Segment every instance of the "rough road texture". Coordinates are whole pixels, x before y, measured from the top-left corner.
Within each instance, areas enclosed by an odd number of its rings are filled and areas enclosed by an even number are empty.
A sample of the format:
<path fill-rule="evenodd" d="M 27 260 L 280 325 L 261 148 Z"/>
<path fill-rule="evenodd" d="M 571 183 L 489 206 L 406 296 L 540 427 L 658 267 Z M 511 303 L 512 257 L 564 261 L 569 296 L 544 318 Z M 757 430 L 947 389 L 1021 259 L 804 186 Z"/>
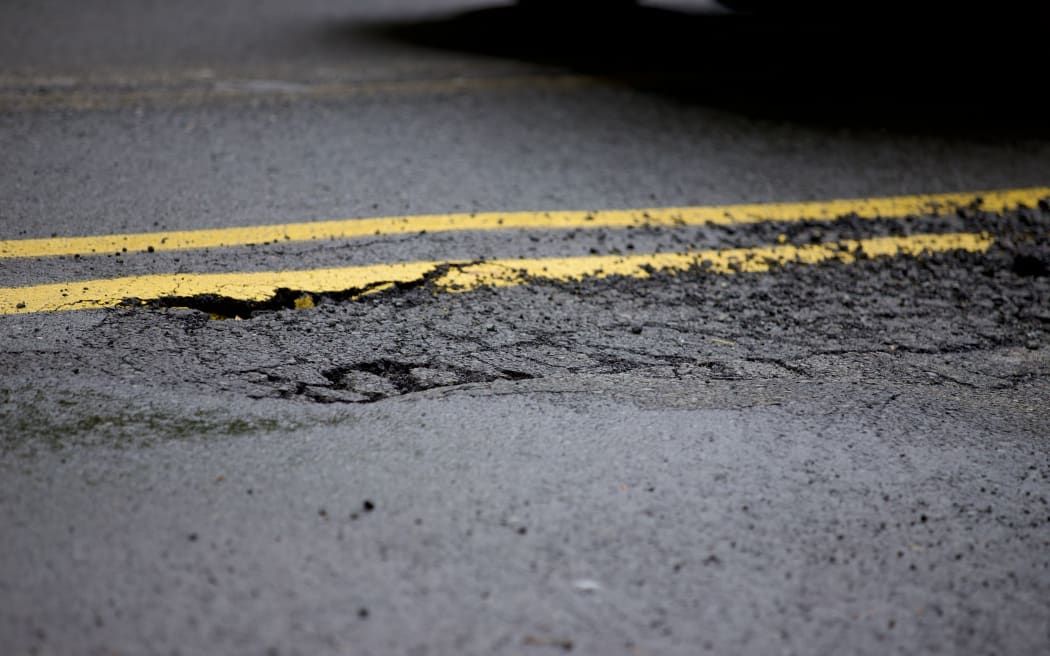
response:
<path fill-rule="evenodd" d="M 2 286 L 175 271 L 252 271 L 414 260 L 565 256 L 807 243 L 929 232 L 989 232 L 996 240 L 989 253 L 890 258 L 722 276 L 703 271 L 438 294 L 423 280 L 358 300 L 312 293 L 313 309 L 288 309 L 306 290 L 291 290 L 266 307 L 192 298 L 113 310 L 0 317 L 0 652 L 14 654 L 928 654 L 1033 654 L 1050 650 L 1050 212 L 1045 204 L 995 216 L 974 208 L 954 215 L 721 228 L 552 231 L 451 235 L 1 262 Z M 1031 90 L 1043 72 L 1041 42 L 989 20 L 978 32 L 894 26 L 893 18 L 858 24 L 787 22 L 645 10 L 617 23 L 551 22 L 547 41 L 507 27 L 538 24 L 509 8 L 467 12 L 455 3 L 301 2 L 159 3 L 49 2 L 1 7 L 0 239 L 206 227 L 447 211 L 640 207 L 814 199 L 1046 185 L 1050 161 L 1044 106 Z M 302 85 L 538 74 L 590 79 L 580 84 L 335 95 L 296 95 Z"/>
<path fill-rule="evenodd" d="M 62 617 L 91 645 L 121 650 L 178 639 L 187 651 L 233 651 L 264 643 L 283 653 L 408 650 L 517 653 L 527 648 L 605 652 L 832 652 L 859 643 L 865 651 L 1036 652 L 1050 640 L 1045 621 L 1050 584 L 1050 460 L 1047 456 L 1050 282 L 1043 260 L 1012 244 L 986 254 L 884 259 L 725 277 L 702 272 L 436 295 L 425 287 L 305 310 L 266 311 L 244 320 L 215 320 L 196 310 L 141 309 L 79 314 L 58 334 L 48 330 L 49 317 L 10 319 L 3 389 L 6 471 L 21 483 L 5 491 L 5 524 L 16 528 L 0 562 L 10 597 L 56 600 L 5 615 L 5 634 L 46 651 L 49 630 Z M 65 510 L 49 511 L 48 480 L 62 480 Z M 73 557 L 39 559 L 30 545 L 40 540 Z M 90 536 L 127 536 L 134 526 L 135 546 Z M 1044 228 L 1046 215 L 1027 213 L 1027 225 Z M 71 587 L 80 602 L 62 602 Z"/>

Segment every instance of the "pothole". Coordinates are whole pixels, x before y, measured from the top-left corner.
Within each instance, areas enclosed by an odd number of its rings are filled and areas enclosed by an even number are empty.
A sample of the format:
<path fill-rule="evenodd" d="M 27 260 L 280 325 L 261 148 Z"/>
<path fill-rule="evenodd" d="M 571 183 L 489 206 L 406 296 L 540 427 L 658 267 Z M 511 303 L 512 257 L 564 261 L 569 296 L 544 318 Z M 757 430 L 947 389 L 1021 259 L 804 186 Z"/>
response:
<path fill-rule="evenodd" d="M 481 371 L 464 367 L 422 362 L 406 362 L 382 358 L 375 360 L 330 368 L 320 372 L 328 384 L 307 383 L 272 374 L 267 375 L 262 383 L 274 388 L 276 396 L 284 398 L 299 398 L 320 403 L 371 403 L 384 399 L 432 389 L 475 383 L 485 383 L 503 380 L 522 380 L 535 378 L 533 374 L 507 369 Z"/>
<path fill-rule="evenodd" d="M 188 308 L 208 313 L 212 319 L 247 319 L 262 313 L 292 309 L 308 309 L 322 304 L 347 302 L 386 294 L 395 295 L 426 286 L 433 280 L 445 275 L 455 264 L 445 263 L 434 267 L 416 279 L 400 281 L 380 281 L 357 287 L 351 287 L 338 291 L 315 292 L 281 287 L 274 290 L 274 296 L 264 300 L 244 300 L 218 294 L 201 294 L 190 296 L 167 296 L 150 300 L 131 298 L 125 299 L 125 304 L 132 306 L 143 305 L 156 308 Z"/>

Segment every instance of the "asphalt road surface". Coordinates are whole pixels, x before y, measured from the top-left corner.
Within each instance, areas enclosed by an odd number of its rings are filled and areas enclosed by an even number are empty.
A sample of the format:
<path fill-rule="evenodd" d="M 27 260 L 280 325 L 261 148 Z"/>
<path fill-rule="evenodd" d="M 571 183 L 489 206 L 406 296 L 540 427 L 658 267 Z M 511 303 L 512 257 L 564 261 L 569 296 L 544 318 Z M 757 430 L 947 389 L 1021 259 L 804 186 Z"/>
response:
<path fill-rule="evenodd" d="M 704 3 L 566 13 L 466 1 L 35 1 L 0 4 L 0 652 L 7 654 L 1033 654 L 1050 652 L 1050 127 L 1046 117 L 1046 53 L 1040 17 L 1015 11 L 919 16 L 876 8 L 868 15 L 733 16 Z"/>

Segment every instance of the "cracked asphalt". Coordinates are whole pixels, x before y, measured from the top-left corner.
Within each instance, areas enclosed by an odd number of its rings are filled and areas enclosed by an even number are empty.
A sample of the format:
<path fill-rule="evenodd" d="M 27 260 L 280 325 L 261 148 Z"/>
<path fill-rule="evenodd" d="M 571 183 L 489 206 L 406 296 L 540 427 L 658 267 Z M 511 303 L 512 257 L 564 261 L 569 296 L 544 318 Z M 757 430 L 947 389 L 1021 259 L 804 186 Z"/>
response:
<path fill-rule="evenodd" d="M 265 272 L 430 261 L 595 257 L 965 233 L 988 235 L 988 249 L 789 263 L 764 271 L 717 274 L 702 266 L 639 275 L 557 280 L 541 277 L 454 294 L 435 284 L 435 272 L 366 295 L 277 289 L 275 302 L 239 301 L 216 294 L 88 310 L 0 315 L 0 643 L 8 654 L 840 654 L 1030 654 L 1050 650 L 1050 198 L 997 211 L 975 203 L 947 213 L 740 224 L 420 233 L 167 251 L 0 258 L 0 289 L 156 274 Z M 702 2 L 561 16 L 480 2 L 383 2 L 73 3 L 51 0 L 0 6 L 0 241 L 429 214 L 709 206 L 1047 187 L 1050 143 L 1039 82 L 1046 56 L 1018 8 L 972 16 L 733 16 Z"/>

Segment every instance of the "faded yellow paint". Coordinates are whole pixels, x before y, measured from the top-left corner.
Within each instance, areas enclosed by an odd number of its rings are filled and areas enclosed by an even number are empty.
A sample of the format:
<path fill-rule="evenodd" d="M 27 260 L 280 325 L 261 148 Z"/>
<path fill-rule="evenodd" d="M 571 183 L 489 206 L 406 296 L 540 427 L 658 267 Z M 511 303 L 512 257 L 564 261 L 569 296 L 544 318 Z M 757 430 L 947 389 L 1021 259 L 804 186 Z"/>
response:
<path fill-rule="evenodd" d="M 316 294 L 351 291 L 363 295 L 386 289 L 396 284 L 419 281 L 429 275 L 435 289 L 450 292 L 525 284 L 534 279 L 565 281 L 616 276 L 647 278 L 654 271 L 678 272 L 698 265 L 713 274 L 730 274 L 738 272 L 763 272 L 788 263 L 813 264 L 830 261 L 850 263 L 863 256 L 878 257 L 952 251 L 985 252 L 994 242 L 988 234 L 954 233 L 875 238 L 804 246 L 782 245 L 691 252 L 557 258 L 505 259 L 480 262 L 448 261 L 413 262 L 311 270 L 238 273 L 162 274 L 7 288 L 0 288 L 0 314 L 12 314 L 112 307 L 168 297 L 188 297 L 209 294 L 245 301 L 267 301 L 281 288 Z"/>
<path fill-rule="evenodd" d="M 468 92 L 514 91 L 519 89 L 572 90 L 610 84 L 597 77 L 571 74 L 528 74 L 524 75 L 422 79 L 292 82 L 254 78 L 220 79 L 180 76 L 172 78 L 145 76 L 119 76 L 115 79 L 60 79 L 58 85 L 53 77 L 0 80 L 0 111 L 75 110 L 81 111 L 146 106 L 181 107 L 215 103 L 263 99 L 308 100 L 407 95 L 437 95 Z M 26 89 L 46 88 L 50 93 L 26 93 Z"/>
<path fill-rule="evenodd" d="M 863 219 L 943 214 L 976 204 L 986 211 L 1001 212 L 1023 205 L 1035 206 L 1039 201 L 1050 198 L 1050 187 L 1021 189 L 812 202 L 753 204 L 594 211 L 506 212 L 406 216 L 253 226 L 200 230 L 0 241 L 0 259 L 101 254 L 125 251 L 167 251 L 254 245 L 278 242 L 297 242 L 356 239 L 380 235 L 395 235 L 428 232 L 483 231 L 526 229 L 555 230 L 573 229 L 750 224 L 766 222 L 790 223 L 807 220 L 830 221 L 842 216 L 855 215 Z"/>

